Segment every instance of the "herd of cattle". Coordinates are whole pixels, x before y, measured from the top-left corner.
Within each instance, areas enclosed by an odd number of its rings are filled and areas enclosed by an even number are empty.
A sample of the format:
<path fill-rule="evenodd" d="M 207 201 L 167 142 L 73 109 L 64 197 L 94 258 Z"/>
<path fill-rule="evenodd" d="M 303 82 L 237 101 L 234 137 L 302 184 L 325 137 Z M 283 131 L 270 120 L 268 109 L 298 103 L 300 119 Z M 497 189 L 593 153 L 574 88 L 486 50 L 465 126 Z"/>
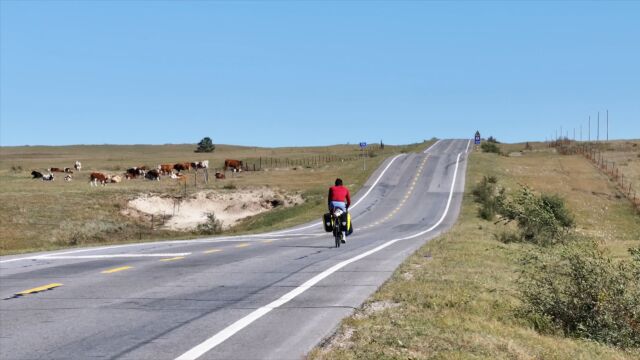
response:
<path fill-rule="evenodd" d="M 128 180 L 140 177 L 150 180 L 160 181 L 160 176 L 170 176 L 170 178 L 180 180 L 186 180 L 186 175 L 182 172 L 194 170 L 197 171 L 202 169 L 207 170 L 209 167 L 209 160 L 190 162 L 171 164 L 160 164 L 154 169 L 144 166 L 128 168 L 124 174 L 120 175 L 110 175 L 99 172 L 91 172 L 89 178 L 90 185 L 95 186 L 99 184 L 104 185 L 108 183 L 118 183 L 122 181 L 123 177 Z M 41 179 L 44 181 L 54 181 L 54 173 L 59 172 L 65 174 L 64 181 L 72 181 L 74 172 L 69 168 L 61 168 L 53 167 L 48 169 L 48 174 L 44 174 L 34 169 L 31 173 L 33 179 Z M 226 159 L 224 165 L 224 171 L 230 170 L 234 172 L 238 172 L 243 170 L 243 162 L 239 160 Z M 225 172 L 215 172 L 215 179 L 225 179 Z M 80 173 L 82 166 L 80 161 L 76 161 L 73 168 Z"/>

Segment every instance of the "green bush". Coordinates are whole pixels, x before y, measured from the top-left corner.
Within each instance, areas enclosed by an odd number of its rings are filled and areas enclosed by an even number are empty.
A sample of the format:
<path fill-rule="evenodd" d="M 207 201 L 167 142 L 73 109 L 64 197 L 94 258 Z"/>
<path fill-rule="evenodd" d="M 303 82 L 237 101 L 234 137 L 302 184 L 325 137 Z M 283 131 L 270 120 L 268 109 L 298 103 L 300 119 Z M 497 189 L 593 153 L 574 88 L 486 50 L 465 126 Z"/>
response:
<path fill-rule="evenodd" d="M 484 176 L 482 180 L 473 188 L 472 193 L 474 195 L 475 201 L 482 206 L 478 209 L 478 214 L 481 218 L 489 221 L 494 219 L 496 215 L 498 205 L 501 203 L 501 198 L 504 197 L 504 189 L 498 190 L 497 179 L 495 176 Z"/>
<path fill-rule="evenodd" d="M 501 154 L 501 151 L 499 147 L 496 143 L 490 142 L 484 142 L 481 144 L 481 148 L 483 152 L 492 153 Z"/>
<path fill-rule="evenodd" d="M 503 197 L 497 200 L 496 208 L 502 217 L 501 221 L 508 223 L 512 221 L 516 221 L 520 234 L 521 240 L 541 245 L 550 245 L 563 242 L 574 224 L 573 218 L 569 211 L 566 207 L 563 199 L 554 195 L 552 196 L 543 194 L 539 196 L 535 194 L 528 187 L 523 186 L 518 193 L 510 199 Z"/>
<path fill-rule="evenodd" d="M 207 222 L 198 225 L 197 229 L 199 233 L 208 235 L 217 234 L 221 233 L 223 230 L 222 226 L 222 222 L 216 218 L 214 213 L 207 213 Z"/>
<path fill-rule="evenodd" d="M 557 247 L 555 251 L 534 250 L 522 260 L 523 266 L 518 282 L 519 293 L 523 303 L 518 312 L 532 323 L 537 330 L 548 333 L 560 331 L 567 336 L 588 339 L 625 348 L 640 347 L 640 249 L 631 249 L 632 261 L 615 262 L 607 257 L 594 241 L 571 241 Z"/>

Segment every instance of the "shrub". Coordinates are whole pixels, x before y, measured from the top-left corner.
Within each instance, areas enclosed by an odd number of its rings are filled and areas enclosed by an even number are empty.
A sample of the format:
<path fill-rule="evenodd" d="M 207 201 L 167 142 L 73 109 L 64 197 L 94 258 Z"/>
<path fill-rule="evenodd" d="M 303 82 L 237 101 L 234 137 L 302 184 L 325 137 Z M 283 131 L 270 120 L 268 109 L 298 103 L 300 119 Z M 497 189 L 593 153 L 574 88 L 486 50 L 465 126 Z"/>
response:
<path fill-rule="evenodd" d="M 198 225 L 197 229 L 199 233 L 208 235 L 217 234 L 221 233 L 223 229 L 222 226 L 222 222 L 216 218 L 214 213 L 207 213 L 207 222 Z"/>
<path fill-rule="evenodd" d="M 499 144 L 500 143 L 495 137 L 491 136 L 490 135 L 486 141 L 489 143 Z"/>
<path fill-rule="evenodd" d="M 492 153 L 501 154 L 500 148 L 499 147 L 496 143 L 490 142 L 485 142 L 481 144 L 481 148 L 483 152 Z"/>
<path fill-rule="evenodd" d="M 606 256 L 594 241 L 574 241 L 564 245 L 560 245 L 556 251 L 532 252 L 522 259 L 523 266 L 518 282 L 519 293 L 523 302 L 518 312 L 532 323 L 536 329 L 542 332 L 561 331 L 567 336 L 589 339 L 625 348 L 640 347 L 640 262 L 640 249 L 631 249 L 632 260 L 616 263 Z"/>
<path fill-rule="evenodd" d="M 505 196 L 504 194 L 504 189 L 497 191 L 497 178 L 494 176 L 484 176 L 482 180 L 476 185 L 472 191 L 476 202 L 482 206 L 478 210 L 479 217 L 486 220 L 494 220 L 498 207 L 502 200 L 500 199 Z"/>
<path fill-rule="evenodd" d="M 563 199 L 557 196 L 543 195 L 538 196 L 531 190 L 524 185 L 519 192 L 511 199 L 504 197 L 497 200 L 496 208 L 502 217 L 501 221 L 505 223 L 516 221 L 520 234 L 522 240 L 540 245 L 550 245 L 564 241 L 566 236 L 574 224 L 573 218 L 569 211 L 566 207 Z"/>

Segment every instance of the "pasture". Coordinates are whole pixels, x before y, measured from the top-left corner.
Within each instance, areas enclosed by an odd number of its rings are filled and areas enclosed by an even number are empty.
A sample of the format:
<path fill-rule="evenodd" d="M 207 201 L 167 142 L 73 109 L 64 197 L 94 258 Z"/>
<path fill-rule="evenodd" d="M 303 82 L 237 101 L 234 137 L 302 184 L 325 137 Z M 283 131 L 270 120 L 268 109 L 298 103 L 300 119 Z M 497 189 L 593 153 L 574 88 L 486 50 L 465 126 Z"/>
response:
<path fill-rule="evenodd" d="M 428 242 L 402 264 L 388 281 L 352 316 L 344 319 L 334 336 L 310 353 L 308 359 L 400 358 L 472 359 L 639 359 L 640 349 L 621 349 L 592 341 L 536 332 L 529 323 L 516 316 L 520 299 L 516 287 L 521 268 L 521 257 L 531 251 L 532 245 L 524 243 L 502 243 L 496 235 L 505 229 L 504 225 L 481 219 L 471 190 L 485 176 L 496 176 L 509 193 L 526 184 L 536 191 L 560 195 L 576 218 L 576 233 L 597 240 L 612 261 L 629 260 L 628 248 L 640 246 L 640 219 L 633 206 L 610 178 L 581 155 L 561 155 L 543 143 L 530 143 L 531 149 L 514 156 L 505 156 L 477 151 L 470 155 L 462 210 L 456 225 L 448 232 Z M 616 145 L 606 146 L 626 163 L 630 171 L 640 162 L 638 146 L 628 145 L 639 142 L 631 141 L 616 153 Z M 524 151 L 525 144 L 499 144 L 502 154 Z"/>
<path fill-rule="evenodd" d="M 143 194 L 156 195 L 184 199 L 204 190 L 232 193 L 237 189 L 245 190 L 266 187 L 301 195 L 304 200 L 302 204 L 288 208 L 278 209 L 242 220 L 239 224 L 225 232 L 235 234 L 283 228 L 320 217 L 325 207 L 326 190 L 336 177 L 342 177 L 354 194 L 384 159 L 390 155 L 423 149 L 432 142 L 404 146 L 372 146 L 366 158 L 367 171 L 362 170 L 363 160 L 358 145 L 339 145 L 323 147 L 265 148 L 218 145 L 213 153 L 194 153 L 196 145 L 96 145 L 0 147 L 0 254 L 7 254 L 69 247 L 167 239 L 193 238 L 202 235 L 195 231 L 173 231 L 164 229 L 160 226 L 165 219 L 126 216 L 122 213 L 129 201 Z M 185 180 L 175 180 L 165 176 L 158 182 L 140 178 L 95 187 L 89 186 L 89 174 L 94 171 L 112 175 L 122 175 L 128 168 L 145 165 L 154 170 L 158 164 L 169 164 L 209 160 L 210 164 L 208 184 L 201 170 L 196 181 L 195 171 L 187 172 Z M 55 182 L 31 178 L 31 170 L 47 173 L 46 169 L 53 167 L 73 167 L 75 161 L 82 161 L 82 172 L 73 171 L 73 181 L 65 182 L 63 173 L 56 173 Z M 226 179 L 218 180 L 213 176 L 216 171 L 221 171 L 225 159 L 243 160 L 250 169 L 262 167 L 262 171 L 226 172 Z"/>

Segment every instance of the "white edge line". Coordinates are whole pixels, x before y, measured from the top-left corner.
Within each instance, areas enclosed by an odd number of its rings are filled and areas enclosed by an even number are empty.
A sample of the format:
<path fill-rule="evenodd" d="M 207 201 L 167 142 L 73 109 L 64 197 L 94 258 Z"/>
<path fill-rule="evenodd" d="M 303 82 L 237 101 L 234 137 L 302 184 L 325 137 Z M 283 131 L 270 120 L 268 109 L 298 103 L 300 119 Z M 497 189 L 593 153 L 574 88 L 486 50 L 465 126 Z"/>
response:
<path fill-rule="evenodd" d="M 434 147 L 442 141 L 442 139 L 440 139 L 437 141 L 428 148 L 427 149 L 422 152 L 425 153 L 425 154 Z"/>
<path fill-rule="evenodd" d="M 165 241 L 145 243 L 138 243 L 117 245 L 101 247 L 81 249 L 63 252 L 47 255 L 37 255 L 26 257 L 3 260 L 0 260 L 0 264 L 25 260 L 37 260 L 46 259 L 47 257 L 65 255 L 82 252 L 115 249 L 126 247 L 152 245 L 184 244 L 195 243 L 211 243 L 231 241 L 243 241 L 240 239 L 245 239 L 276 236 L 283 234 L 303 230 L 323 224 L 320 222 L 305 227 L 282 231 L 261 234 L 245 235 L 204 239 Z M 399 154 L 394 157 L 385 168 L 367 192 L 351 208 L 355 207 L 359 203 L 371 192 L 394 161 L 405 154 Z M 431 149 L 435 144 L 430 147 Z M 292 234 L 287 236 L 293 236 Z"/>
<path fill-rule="evenodd" d="M 399 241 L 415 238 L 423 235 L 431 231 L 441 224 L 444 220 L 449 210 L 455 186 L 461 153 L 459 153 L 457 159 L 450 192 L 445 209 L 441 217 L 436 224 L 424 231 L 405 237 L 391 240 L 377 247 L 351 258 L 334 265 L 321 273 L 311 278 L 301 285 L 274 301 L 266 305 L 255 310 L 222 330 L 198 345 L 179 356 L 174 360 L 195 360 L 244 328 L 268 313 L 272 310 L 279 307 L 293 299 L 313 286 L 320 281 L 342 268 L 352 263 L 379 251 Z"/>
<path fill-rule="evenodd" d="M 465 152 L 466 153 L 468 153 L 468 151 L 470 144 L 471 140 L 469 139 Z"/>
<path fill-rule="evenodd" d="M 399 154 L 394 157 L 389 163 L 371 186 L 367 192 L 354 204 L 349 208 L 352 209 L 358 205 L 361 201 L 365 199 L 374 188 L 388 169 L 396 159 L 404 155 L 405 154 Z M 301 228 L 297 228 L 289 230 L 281 231 L 272 234 L 282 234 L 294 231 L 304 230 L 313 227 L 322 225 L 322 222 L 318 222 Z"/>

